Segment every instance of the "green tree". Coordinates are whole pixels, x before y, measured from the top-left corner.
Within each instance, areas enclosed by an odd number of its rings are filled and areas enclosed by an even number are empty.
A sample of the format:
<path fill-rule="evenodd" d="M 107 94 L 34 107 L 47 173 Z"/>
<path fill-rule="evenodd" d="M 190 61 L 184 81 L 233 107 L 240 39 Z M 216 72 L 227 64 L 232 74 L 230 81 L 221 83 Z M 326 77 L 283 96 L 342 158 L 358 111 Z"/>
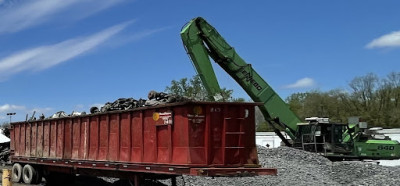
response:
<path fill-rule="evenodd" d="M 349 92 L 341 89 L 335 89 L 324 92 L 315 90 L 303 93 L 295 93 L 289 96 L 286 100 L 292 110 L 302 119 L 306 117 L 316 116 L 321 117 L 328 117 L 335 122 L 347 122 L 348 117 L 353 116 L 359 116 L 371 126 L 394 127 L 400 127 L 400 72 L 393 72 L 381 79 L 376 75 L 372 73 L 369 73 L 364 76 L 359 76 L 352 79 L 349 84 Z"/>
<path fill-rule="evenodd" d="M 395 125 L 400 123 L 400 73 L 392 72 L 385 78 L 380 81 L 379 87 L 376 92 L 376 103 L 374 111 L 378 118 L 377 122 L 381 123 L 383 127 L 400 127 L 397 125 Z"/>
<path fill-rule="evenodd" d="M 197 74 L 190 79 L 186 78 L 183 78 L 179 80 L 173 80 L 171 81 L 171 85 L 166 87 L 165 92 L 171 94 L 173 94 L 190 98 L 200 101 L 213 101 L 208 94 L 201 81 L 200 77 Z M 222 100 L 225 101 L 230 101 L 241 102 L 245 100 L 242 98 L 232 98 L 233 90 L 224 88 L 222 88 L 222 92 L 221 94 L 223 98 Z"/>

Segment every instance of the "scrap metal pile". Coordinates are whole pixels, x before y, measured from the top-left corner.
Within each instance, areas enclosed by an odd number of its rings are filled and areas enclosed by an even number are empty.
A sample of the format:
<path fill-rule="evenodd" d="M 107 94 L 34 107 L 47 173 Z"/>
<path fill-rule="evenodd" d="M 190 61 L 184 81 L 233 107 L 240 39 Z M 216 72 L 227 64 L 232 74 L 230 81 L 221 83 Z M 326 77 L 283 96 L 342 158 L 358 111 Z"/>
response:
<path fill-rule="evenodd" d="M 0 163 L 8 163 L 10 161 L 9 157 L 10 153 L 10 143 L 8 142 L 6 143 L 1 143 L 0 146 Z"/>
<path fill-rule="evenodd" d="M 137 100 L 136 100 L 132 98 L 120 98 L 112 102 L 108 102 L 100 109 L 97 107 L 93 107 L 90 109 L 90 113 L 106 112 L 110 111 L 123 110 L 127 110 L 140 107 L 143 107 L 146 100 L 141 99 Z"/>
<path fill-rule="evenodd" d="M 120 98 L 112 102 L 108 102 L 104 104 L 101 108 L 95 107 L 90 107 L 90 114 L 100 113 L 112 111 L 117 111 L 133 109 L 141 107 L 153 106 L 171 103 L 189 101 L 193 99 L 182 96 L 175 95 L 162 92 L 150 91 L 148 94 L 148 100 L 141 98 L 137 100 L 133 98 Z M 73 116 L 86 115 L 86 112 L 78 112 L 74 111 L 70 114 L 66 114 L 64 111 L 59 111 L 48 118 L 59 118 Z M 41 119 L 45 118 L 42 113 Z"/>
<path fill-rule="evenodd" d="M 171 94 L 169 94 L 162 92 L 150 91 L 148 94 L 148 100 L 142 99 L 137 100 L 132 98 L 120 98 L 116 100 L 113 102 L 109 102 L 105 103 L 105 105 L 99 109 L 98 107 L 93 107 L 89 110 L 91 114 L 100 112 L 104 112 L 120 110 L 127 110 L 142 107 L 159 105 L 169 103 L 188 101 L 191 99 L 185 97 Z"/>

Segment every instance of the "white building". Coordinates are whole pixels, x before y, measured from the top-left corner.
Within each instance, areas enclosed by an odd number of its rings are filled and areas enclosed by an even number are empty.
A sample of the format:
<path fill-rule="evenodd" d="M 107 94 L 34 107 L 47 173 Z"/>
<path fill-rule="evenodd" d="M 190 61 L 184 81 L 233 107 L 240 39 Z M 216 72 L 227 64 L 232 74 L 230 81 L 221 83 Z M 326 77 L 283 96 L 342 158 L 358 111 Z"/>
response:
<path fill-rule="evenodd" d="M 262 146 L 271 148 L 275 148 L 280 146 L 282 140 L 274 133 L 276 132 L 256 132 L 256 144 Z M 287 136 L 285 132 L 282 132 L 283 136 Z M 286 137 L 286 138 L 290 139 L 287 137 Z M 268 143 L 268 147 L 267 145 Z"/>

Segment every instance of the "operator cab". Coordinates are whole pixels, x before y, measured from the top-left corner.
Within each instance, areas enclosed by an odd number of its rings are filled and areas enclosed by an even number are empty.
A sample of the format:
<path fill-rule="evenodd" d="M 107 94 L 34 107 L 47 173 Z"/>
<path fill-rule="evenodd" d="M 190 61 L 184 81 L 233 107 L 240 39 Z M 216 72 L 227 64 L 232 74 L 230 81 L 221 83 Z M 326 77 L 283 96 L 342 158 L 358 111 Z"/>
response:
<path fill-rule="evenodd" d="M 347 124 L 337 123 L 330 123 L 329 118 L 310 117 L 305 119 L 308 122 L 304 123 L 297 123 L 298 131 L 296 135 L 296 139 L 293 145 L 296 148 L 325 155 L 334 154 L 332 153 L 339 154 L 350 154 L 352 149 L 348 142 L 343 142 L 343 137 L 344 133 L 348 130 Z"/>

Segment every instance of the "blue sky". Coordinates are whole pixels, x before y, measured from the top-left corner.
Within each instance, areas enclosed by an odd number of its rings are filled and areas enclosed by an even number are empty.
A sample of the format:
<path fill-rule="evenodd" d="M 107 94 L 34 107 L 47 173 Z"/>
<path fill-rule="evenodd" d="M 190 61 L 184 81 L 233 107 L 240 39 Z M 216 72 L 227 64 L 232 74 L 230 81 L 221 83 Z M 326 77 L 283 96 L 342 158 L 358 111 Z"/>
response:
<path fill-rule="evenodd" d="M 18 113 L 12 120 L 24 120 L 26 114 L 32 114 L 33 110 L 48 116 L 60 110 L 70 113 L 74 111 L 88 111 L 91 106 L 103 104 L 121 97 L 145 98 L 150 90 L 164 91 L 171 81 L 195 75 L 195 71 L 182 45 L 179 34 L 183 25 L 191 19 L 198 16 L 204 17 L 236 50 L 283 98 L 295 92 L 303 92 L 317 89 L 323 91 L 338 88 L 347 89 L 347 85 L 354 77 L 364 75 L 371 72 L 383 77 L 392 71 L 399 72 L 400 44 L 400 1 L 370 1 L 366 0 L 352 1 L 246 1 L 210 0 L 197 1 L 127 0 L 0 0 L 0 123 L 10 120 L 5 113 L 12 112 Z M 222 86 L 235 91 L 235 97 L 249 97 L 228 75 L 215 65 L 217 75 Z"/>

